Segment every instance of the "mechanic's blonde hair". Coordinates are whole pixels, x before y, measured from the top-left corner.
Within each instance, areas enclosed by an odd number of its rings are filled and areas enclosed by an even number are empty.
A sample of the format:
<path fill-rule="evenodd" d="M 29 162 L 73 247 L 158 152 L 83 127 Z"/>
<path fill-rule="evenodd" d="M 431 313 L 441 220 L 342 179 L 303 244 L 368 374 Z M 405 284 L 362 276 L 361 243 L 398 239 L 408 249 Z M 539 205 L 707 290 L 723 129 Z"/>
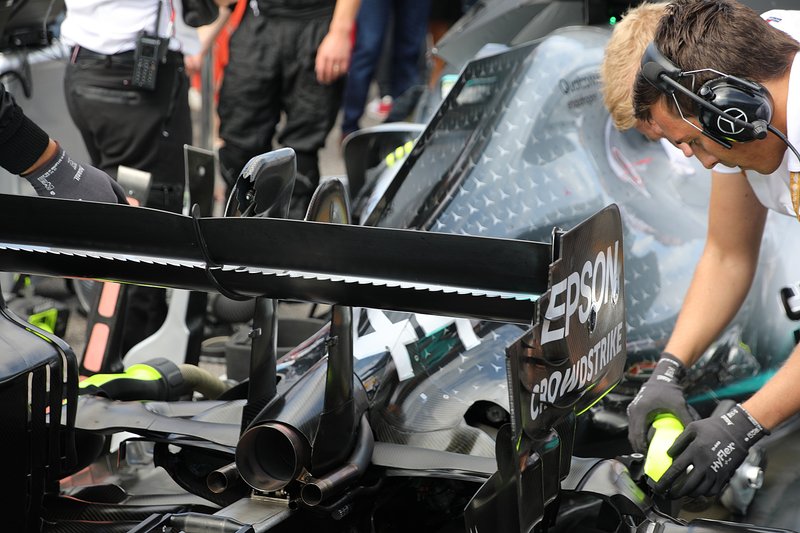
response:
<path fill-rule="evenodd" d="M 648 44 L 652 41 L 659 22 L 665 11 L 668 2 L 645 3 L 628 10 L 615 26 L 611 37 L 606 47 L 600 70 L 603 100 L 617 129 L 626 130 L 634 127 L 637 121 L 634 115 L 633 98 L 633 85 L 640 67 L 641 58 Z"/>

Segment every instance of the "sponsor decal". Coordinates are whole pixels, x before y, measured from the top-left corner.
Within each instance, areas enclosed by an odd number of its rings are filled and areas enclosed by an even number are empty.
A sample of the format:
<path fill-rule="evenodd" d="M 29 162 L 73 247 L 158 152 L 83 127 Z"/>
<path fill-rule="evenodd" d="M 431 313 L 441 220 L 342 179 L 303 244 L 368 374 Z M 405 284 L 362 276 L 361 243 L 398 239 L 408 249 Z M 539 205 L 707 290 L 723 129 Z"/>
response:
<path fill-rule="evenodd" d="M 615 304 L 619 295 L 620 270 L 619 241 L 615 241 L 614 245 L 598 252 L 594 261 L 588 260 L 583 264 L 580 270 L 570 273 L 568 277 L 553 285 L 542 325 L 541 345 L 569 337 L 571 318 L 577 313 L 578 322 L 585 324 L 593 312 L 599 313 L 603 305 L 610 303 Z M 563 322 L 563 327 L 553 327 L 553 322 Z"/>
<path fill-rule="evenodd" d="M 482 341 L 475 333 L 471 322 L 466 319 L 420 314 L 388 313 L 378 309 L 366 309 L 366 317 L 360 317 L 359 322 L 366 320 L 372 332 L 358 333 L 358 326 L 353 326 L 356 332 L 354 340 L 354 358 L 361 360 L 385 351 L 389 352 L 394 362 L 400 382 L 415 376 L 413 357 L 418 356 L 416 347 L 424 340 L 450 342 L 445 339 L 435 339 L 435 335 L 445 337 L 452 327 L 455 331 L 455 335 L 450 335 L 452 342 L 460 341 L 466 352 L 479 345 Z"/>
<path fill-rule="evenodd" d="M 593 72 L 588 74 L 576 77 L 569 80 L 563 78 L 559 80 L 559 87 L 564 95 L 569 94 L 577 91 L 590 89 L 598 87 L 601 85 L 599 72 Z"/>
<path fill-rule="evenodd" d="M 45 176 L 41 176 L 36 180 L 38 181 L 44 186 L 47 191 L 52 191 L 54 188 L 53 184 L 48 180 L 47 180 Z"/>
<path fill-rule="evenodd" d="M 532 391 L 530 409 L 530 418 L 535 421 L 547 408 L 572 391 L 581 388 L 601 374 L 610 362 L 623 351 L 624 347 L 622 342 L 624 322 L 620 322 L 605 336 L 590 349 L 588 353 L 580 357 L 574 365 L 564 371 L 556 370 L 533 386 Z"/>

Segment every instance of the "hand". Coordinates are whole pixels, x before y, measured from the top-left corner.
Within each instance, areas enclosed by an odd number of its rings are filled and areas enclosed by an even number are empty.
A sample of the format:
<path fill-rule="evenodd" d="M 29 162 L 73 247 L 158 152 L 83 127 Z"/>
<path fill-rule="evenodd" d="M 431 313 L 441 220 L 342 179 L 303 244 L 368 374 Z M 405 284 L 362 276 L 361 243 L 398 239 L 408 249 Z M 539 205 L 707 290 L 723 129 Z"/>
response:
<path fill-rule="evenodd" d="M 673 459 L 673 464 L 664 474 L 654 488 L 658 493 L 665 493 L 675 499 L 685 496 L 712 496 L 720 493 L 738 467 L 748 455 L 749 448 L 768 433 L 741 405 L 737 405 L 721 416 L 701 420 L 690 423 L 667 452 Z M 675 481 L 691 467 L 682 483 L 675 485 Z"/>
<path fill-rule="evenodd" d="M 200 75 L 202 70 L 204 55 L 201 53 L 194 55 L 190 56 L 188 55 L 184 56 L 184 67 L 187 77 L 191 79 L 195 74 Z"/>
<path fill-rule="evenodd" d="M 22 177 L 29 181 L 39 196 L 127 204 L 126 196 L 121 186 L 104 172 L 88 165 L 81 164 L 73 160 L 60 146 L 56 146 L 54 155 Z"/>
<path fill-rule="evenodd" d="M 352 45 L 349 34 L 341 31 L 330 31 L 324 38 L 317 50 L 315 62 L 315 70 L 318 81 L 323 84 L 330 84 L 346 74 L 348 70 L 351 55 Z"/>
<path fill-rule="evenodd" d="M 685 376 L 686 368 L 677 358 L 670 354 L 664 353 L 658 362 L 652 374 L 628 407 L 629 428 L 628 437 L 635 452 L 646 453 L 648 446 L 647 432 L 658 414 L 668 413 L 675 415 L 680 421 L 685 426 L 694 420 L 683 395 L 683 391 L 679 382 Z"/>

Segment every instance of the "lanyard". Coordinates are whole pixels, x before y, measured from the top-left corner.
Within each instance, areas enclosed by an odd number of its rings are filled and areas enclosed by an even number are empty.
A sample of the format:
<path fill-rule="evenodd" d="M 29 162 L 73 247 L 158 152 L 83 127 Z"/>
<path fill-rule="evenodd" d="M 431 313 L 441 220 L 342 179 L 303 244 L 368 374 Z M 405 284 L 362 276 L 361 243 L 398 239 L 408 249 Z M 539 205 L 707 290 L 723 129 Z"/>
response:
<path fill-rule="evenodd" d="M 167 28 L 167 33 L 166 37 L 175 37 L 175 26 L 176 14 L 173 2 L 173 0 L 159 0 L 156 20 L 155 35 L 159 37 L 159 32 L 161 17 L 162 7 L 166 6 L 169 13 L 169 18 Z"/>

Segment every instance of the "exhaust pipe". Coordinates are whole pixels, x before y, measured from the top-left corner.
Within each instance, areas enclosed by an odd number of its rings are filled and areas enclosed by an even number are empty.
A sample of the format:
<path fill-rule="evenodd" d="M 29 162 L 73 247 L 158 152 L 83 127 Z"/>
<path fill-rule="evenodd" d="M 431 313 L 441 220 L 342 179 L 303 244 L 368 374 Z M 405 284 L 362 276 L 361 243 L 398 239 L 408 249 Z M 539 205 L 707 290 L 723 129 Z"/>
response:
<path fill-rule="evenodd" d="M 240 437 L 236 450 L 236 463 L 239 473 L 246 483 L 255 489 L 268 492 L 278 490 L 305 473 L 338 472 L 345 461 L 352 460 L 360 446 L 356 446 L 358 420 L 367 407 L 366 393 L 353 372 L 352 333 L 352 310 L 334 305 L 328 359 L 317 364 L 282 396 L 273 398 L 250 423 L 250 427 Z M 344 184 L 338 180 L 328 180 L 318 187 L 310 203 L 307 218 L 339 223 L 349 223 L 349 204 Z M 324 483 L 320 487 L 320 499 L 327 489 Z M 371 456 L 371 446 L 366 458 L 367 463 Z M 357 467 L 355 475 L 364 470 Z"/>
<path fill-rule="evenodd" d="M 312 478 L 301 488 L 301 499 L 307 506 L 315 506 L 319 504 L 341 487 L 364 474 L 369 465 L 374 449 L 374 440 L 371 428 L 368 422 L 366 414 L 361 416 L 358 438 L 355 447 L 347 463 L 320 478 Z"/>
<path fill-rule="evenodd" d="M 285 394 L 275 397 L 252 422 L 250 426 L 241 436 L 236 446 L 235 459 L 239 474 L 246 483 L 257 490 L 270 492 L 284 487 L 305 469 L 309 470 L 312 440 L 322 411 L 327 365 L 325 360 L 321 360 L 304 374 Z"/>
<path fill-rule="evenodd" d="M 275 397 L 252 422 L 250 426 L 241 436 L 236 446 L 235 461 L 241 478 L 255 490 L 270 492 L 283 488 L 306 471 L 315 473 L 328 471 L 340 465 L 350 457 L 357 436 L 358 426 L 353 424 L 349 439 L 341 439 L 337 441 L 340 447 L 346 446 L 342 442 L 346 440 L 352 444 L 347 444 L 347 450 L 338 462 L 327 468 L 316 468 L 312 455 L 312 442 L 315 448 L 328 440 L 319 433 L 324 415 L 324 404 L 329 373 L 328 360 L 322 359 L 305 373 L 301 379 L 282 395 Z M 358 412 L 359 419 L 367 403 L 366 394 L 357 377 L 349 374 L 358 393 L 349 409 Z"/>
<path fill-rule="evenodd" d="M 253 488 L 266 492 L 274 491 L 282 488 L 300 475 L 310 462 L 311 447 L 306 437 L 294 428 L 283 423 L 272 421 L 249 428 L 241 437 L 237 446 L 236 465 L 242 478 Z"/>
<path fill-rule="evenodd" d="M 208 474 L 207 479 L 207 485 L 209 490 L 216 494 L 222 494 L 230 488 L 241 481 L 241 480 L 235 461 Z"/>

